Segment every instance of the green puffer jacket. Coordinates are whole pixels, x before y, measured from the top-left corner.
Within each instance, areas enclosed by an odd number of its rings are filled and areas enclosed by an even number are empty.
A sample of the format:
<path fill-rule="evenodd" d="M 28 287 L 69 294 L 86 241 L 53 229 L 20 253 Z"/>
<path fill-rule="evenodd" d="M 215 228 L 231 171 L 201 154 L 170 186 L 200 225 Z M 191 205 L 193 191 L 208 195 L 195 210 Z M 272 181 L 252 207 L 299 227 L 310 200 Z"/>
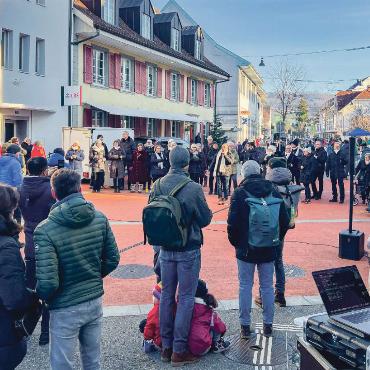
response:
<path fill-rule="evenodd" d="M 72 306 L 103 296 L 103 282 L 102 278 L 106 276 L 116 268 L 119 262 L 120 258 L 116 242 L 107 219 L 103 214 L 95 209 L 92 203 L 85 200 L 82 195 L 79 193 L 70 195 L 54 205 L 47 219 L 40 223 L 34 233 L 34 239 L 36 255 L 36 272 L 37 284 L 36 289 L 39 296 L 48 303 L 50 310 Z"/>

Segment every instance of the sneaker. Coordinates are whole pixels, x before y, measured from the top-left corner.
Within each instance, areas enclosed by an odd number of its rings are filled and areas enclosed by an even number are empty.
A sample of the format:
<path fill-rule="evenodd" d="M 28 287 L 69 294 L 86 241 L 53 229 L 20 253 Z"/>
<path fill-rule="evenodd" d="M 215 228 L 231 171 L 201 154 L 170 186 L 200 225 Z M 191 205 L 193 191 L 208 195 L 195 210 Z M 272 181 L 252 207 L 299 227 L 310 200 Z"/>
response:
<path fill-rule="evenodd" d="M 256 296 L 254 301 L 255 301 L 256 306 L 261 307 L 259 308 L 263 308 L 262 300 L 261 296 Z"/>
<path fill-rule="evenodd" d="M 263 324 L 263 335 L 266 337 L 271 337 L 273 332 L 273 328 L 272 324 Z"/>
<path fill-rule="evenodd" d="M 337 199 L 336 198 L 333 198 L 328 201 L 332 203 L 337 202 Z"/>
<path fill-rule="evenodd" d="M 171 357 L 171 365 L 174 367 L 180 367 L 188 364 L 192 364 L 197 362 L 201 359 L 199 357 L 195 356 L 189 352 L 187 350 L 186 352 L 180 353 L 173 352 L 172 356 Z"/>
<path fill-rule="evenodd" d="M 240 336 L 241 339 L 244 340 L 248 340 L 252 335 L 251 328 L 250 330 L 250 325 L 241 325 Z"/>
<path fill-rule="evenodd" d="M 173 353 L 173 352 L 172 348 L 163 348 L 161 352 L 161 361 L 167 363 L 171 362 L 171 357 Z"/>
<path fill-rule="evenodd" d="M 49 332 L 41 332 L 39 339 L 39 346 L 43 346 L 49 344 Z"/>
<path fill-rule="evenodd" d="M 230 345 L 230 342 L 226 341 L 222 338 L 220 338 L 217 342 L 213 343 L 210 351 L 213 353 L 221 353 L 228 349 Z"/>
<path fill-rule="evenodd" d="M 286 307 L 286 300 L 284 296 L 284 293 L 276 292 L 275 295 L 275 302 L 278 306 L 282 307 Z"/>

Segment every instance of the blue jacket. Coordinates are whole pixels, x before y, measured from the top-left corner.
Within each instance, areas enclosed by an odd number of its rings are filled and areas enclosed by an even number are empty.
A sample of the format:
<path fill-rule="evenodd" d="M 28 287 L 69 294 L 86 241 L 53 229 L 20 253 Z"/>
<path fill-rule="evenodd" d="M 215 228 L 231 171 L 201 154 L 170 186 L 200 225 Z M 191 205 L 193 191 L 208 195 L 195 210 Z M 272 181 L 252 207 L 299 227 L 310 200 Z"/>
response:
<path fill-rule="evenodd" d="M 0 183 L 4 183 L 11 186 L 18 187 L 22 184 L 22 170 L 21 165 L 16 155 L 7 153 L 0 158 Z"/>
<path fill-rule="evenodd" d="M 49 167 L 57 167 L 59 161 L 63 161 L 64 162 L 64 166 L 65 168 L 69 168 L 70 167 L 69 163 L 64 160 L 64 156 L 58 153 L 52 153 L 49 158 L 47 162 Z"/>

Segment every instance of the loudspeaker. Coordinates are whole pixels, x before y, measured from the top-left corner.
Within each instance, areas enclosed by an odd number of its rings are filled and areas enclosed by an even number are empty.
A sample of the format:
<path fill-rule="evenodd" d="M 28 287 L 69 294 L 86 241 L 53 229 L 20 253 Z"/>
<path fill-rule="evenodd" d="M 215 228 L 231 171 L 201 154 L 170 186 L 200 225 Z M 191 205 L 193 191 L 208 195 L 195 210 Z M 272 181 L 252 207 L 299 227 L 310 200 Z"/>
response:
<path fill-rule="evenodd" d="M 348 230 L 340 231 L 339 238 L 339 257 L 341 258 L 353 260 L 360 260 L 364 255 L 364 233 L 357 230 L 353 230 L 351 234 Z"/>

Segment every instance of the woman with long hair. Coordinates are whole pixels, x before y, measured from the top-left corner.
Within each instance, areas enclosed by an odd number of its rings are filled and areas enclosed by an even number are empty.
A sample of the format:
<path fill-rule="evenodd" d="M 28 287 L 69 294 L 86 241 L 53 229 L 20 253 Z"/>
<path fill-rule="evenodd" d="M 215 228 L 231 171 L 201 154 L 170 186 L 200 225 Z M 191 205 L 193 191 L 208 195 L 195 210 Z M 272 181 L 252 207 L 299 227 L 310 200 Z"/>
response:
<path fill-rule="evenodd" d="M 214 177 L 216 177 L 217 185 L 218 197 L 219 201 L 218 204 L 223 205 L 228 199 L 228 185 L 230 176 L 232 173 L 232 165 L 234 161 L 229 148 L 229 145 L 226 143 L 222 145 L 221 149 L 218 153 L 215 162 L 214 173 Z"/>

